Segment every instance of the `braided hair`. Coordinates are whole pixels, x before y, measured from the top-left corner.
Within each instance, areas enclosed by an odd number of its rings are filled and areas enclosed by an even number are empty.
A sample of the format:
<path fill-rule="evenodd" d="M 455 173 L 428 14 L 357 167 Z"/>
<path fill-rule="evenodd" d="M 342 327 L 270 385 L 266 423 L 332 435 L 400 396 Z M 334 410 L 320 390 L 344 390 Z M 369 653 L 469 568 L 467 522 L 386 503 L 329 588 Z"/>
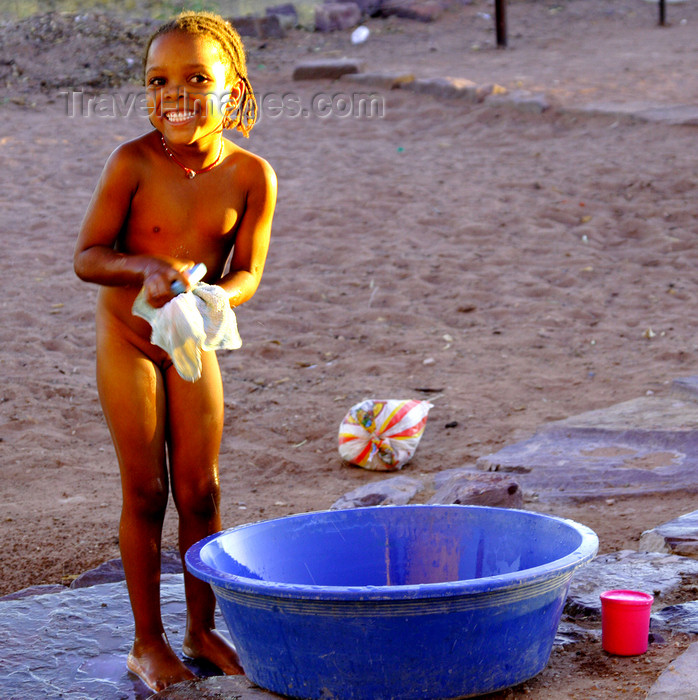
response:
<path fill-rule="evenodd" d="M 228 78 L 240 78 L 243 84 L 242 94 L 238 105 L 233 105 L 229 101 L 225 108 L 223 125 L 224 129 L 238 129 L 246 138 L 257 120 L 258 112 L 257 103 L 247 73 L 245 50 L 240 36 L 231 23 L 214 13 L 185 11 L 159 28 L 150 38 L 146 47 L 143 59 L 144 73 L 148 54 L 152 43 L 159 37 L 177 31 L 192 35 L 202 36 L 215 40 L 223 51 L 224 59 L 228 64 Z"/>

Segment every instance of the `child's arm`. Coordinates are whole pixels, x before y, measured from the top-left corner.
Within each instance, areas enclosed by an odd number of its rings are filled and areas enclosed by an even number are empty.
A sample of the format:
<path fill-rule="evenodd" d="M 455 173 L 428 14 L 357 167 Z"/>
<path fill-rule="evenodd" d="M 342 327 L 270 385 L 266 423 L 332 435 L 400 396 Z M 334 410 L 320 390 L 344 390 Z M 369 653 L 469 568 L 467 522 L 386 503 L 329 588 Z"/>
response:
<path fill-rule="evenodd" d="M 275 173 L 269 164 L 260 158 L 251 155 L 249 165 L 246 163 L 245 172 L 247 194 L 244 214 L 237 231 L 229 273 L 217 283 L 228 293 L 233 308 L 252 298 L 260 282 L 269 246 L 271 228 L 277 193 L 277 181 Z"/>
<path fill-rule="evenodd" d="M 172 298 L 171 283 L 176 280 L 188 282 L 181 272 L 193 263 L 161 257 L 126 254 L 115 250 L 115 244 L 127 218 L 132 198 L 137 188 L 140 163 L 137 144 L 129 143 L 116 150 L 107 161 L 83 221 L 74 252 L 74 268 L 77 275 L 85 281 L 107 286 L 145 286 L 149 303 L 156 307 L 161 306 Z"/>

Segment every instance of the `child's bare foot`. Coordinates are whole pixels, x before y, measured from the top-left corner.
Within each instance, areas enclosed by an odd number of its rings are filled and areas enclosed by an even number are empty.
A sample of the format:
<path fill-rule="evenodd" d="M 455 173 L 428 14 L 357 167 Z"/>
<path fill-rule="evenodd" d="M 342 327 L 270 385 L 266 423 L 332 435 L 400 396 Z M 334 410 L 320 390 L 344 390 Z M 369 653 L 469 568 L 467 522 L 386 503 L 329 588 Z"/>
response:
<path fill-rule="evenodd" d="M 244 675 L 237 653 L 231 644 L 215 630 L 207 630 L 195 634 L 187 633 L 183 645 L 184 654 L 193 659 L 203 659 L 215 665 L 226 675 Z"/>
<path fill-rule="evenodd" d="M 170 685 L 180 682 L 197 678 L 182 662 L 168 645 L 164 645 L 143 650 L 138 654 L 132 649 L 128 656 L 127 663 L 128 669 L 135 674 L 154 692 L 160 692 Z"/>

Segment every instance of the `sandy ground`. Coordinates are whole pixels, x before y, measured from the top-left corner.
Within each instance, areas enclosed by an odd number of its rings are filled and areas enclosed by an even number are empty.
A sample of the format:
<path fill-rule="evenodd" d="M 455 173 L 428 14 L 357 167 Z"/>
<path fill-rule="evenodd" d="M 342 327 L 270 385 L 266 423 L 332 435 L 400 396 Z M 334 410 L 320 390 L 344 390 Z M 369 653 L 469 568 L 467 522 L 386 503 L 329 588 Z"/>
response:
<path fill-rule="evenodd" d="M 259 293 L 237 313 L 244 348 L 220 356 L 226 386 L 226 428 L 221 451 L 224 526 L 328 507 L 345 491 L 386 476 L 347 466 L 337 454 L 337 427 L 350 406 L 363 398 L 428 398 L 435 404 L 417 454 L 404 473 L 425 478 L 443 469 L 464 465 L 528 435 L 543 423 L 652 392 L 665 394 L 673 377 L 695 374 L 696 243 L 696 128 L 649 124 L 615 116 L 579 116 L 571 107 L 595 101 L 672 104 L 697 102 L 698 4 L 669 5 L 670 28 L 656 27 L 656 7 L 639 0 L 514 3 L 509 8 L 510 49 L 495 50 L 488 3 L 453 7 L 432 25 L 394 19 L 369 21 L 370 41 L 353 47 L 346 33 L 323 35 L 294 30 L 284 40 L 249 41 L 251 79 L 260 97 L 291 95 L 306 107 L 319 95 L 351 95 L 358 87 L 347 83 L 292 83 L 292 66 L 309 57 L 357 57 L 372 70 L 406 70 L 421 76 L 450 76 L 545 92 L 555 107 L 540 115 L 396 91 L 378 92 L 384 108 L 382 117 L 264 115 L 246 145 L 271 161 L 279 177 L 279 200 L 267 270 Z M 69 583 L 78 573 L 118 555 L 119 481 L 115 458 L 98 402 L 94 377 L 94 289 L 74 278 L 71 259 L 76 232 L 105 158 L 117 144 L 148 129 L 145 118 L 67 112 L 67 101 L 50 82 L 60 66 L 74 60 L 75 42 L 66 41 L 25 60 L 25 81 L 0 89 L 2 192 L 0 251 L 7 272 L 1 277 L 0 512 L 1 594 L 39 583 Z M 661 670 L 688 642 L 683 636 L 652 647 L 645 657 L 618 660 L 602 653 L 599 642 L 556 652 L 543 675 L 500 697 L 641 698 Z M 600 492 L 598 503 L 531 503 L 527 506 L 575 518 L 597 530 L 603 552 L 633 546 L 642 531 L 696 508 L 694 495 L 648 495 L 608 505 Z M 101 91 L 126 103 L 135 89 L 127 83 Z M 176 520 L 170 507 L 164 538 L 165 547 L 176 546 Z"/>

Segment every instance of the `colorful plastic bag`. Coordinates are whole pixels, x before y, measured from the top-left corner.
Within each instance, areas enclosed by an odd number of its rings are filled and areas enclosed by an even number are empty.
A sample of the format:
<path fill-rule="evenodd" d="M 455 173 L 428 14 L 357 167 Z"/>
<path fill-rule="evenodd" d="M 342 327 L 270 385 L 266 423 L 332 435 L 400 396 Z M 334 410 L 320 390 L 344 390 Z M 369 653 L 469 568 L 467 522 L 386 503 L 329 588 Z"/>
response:
<path fill-rule="evenodd" d="M 423 434 L 431 404 L 425 401 L 411 400 L 366 400 L 353 406 L 341 422 L 339 429 L 339 453 L 344 460 L 370 470 L 387 471 L 399 470 L 411 459 Z"/>

